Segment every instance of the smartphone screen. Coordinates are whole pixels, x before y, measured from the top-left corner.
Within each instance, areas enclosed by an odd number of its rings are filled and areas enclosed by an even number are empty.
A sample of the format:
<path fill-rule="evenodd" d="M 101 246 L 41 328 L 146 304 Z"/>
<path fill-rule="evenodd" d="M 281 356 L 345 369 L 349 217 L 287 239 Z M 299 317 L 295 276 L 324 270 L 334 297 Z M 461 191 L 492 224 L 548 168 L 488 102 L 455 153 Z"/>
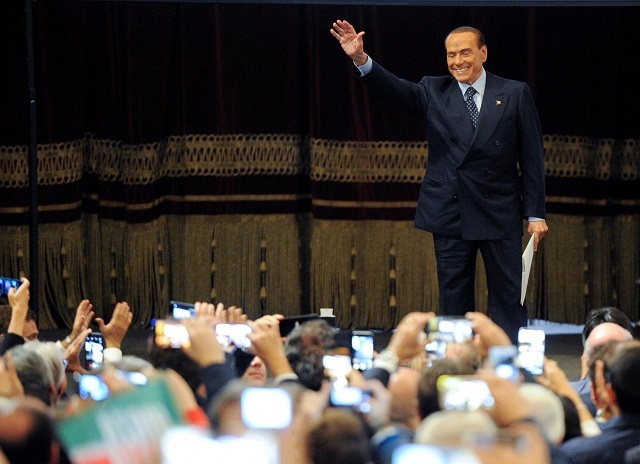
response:
<path fill-rule="evenodd" d="M 292 399 L 290 394 L 286 390 L 279 388 L 270 388 L 266 387 L 256 388 L 251 387 L 244 389 L 241 395 L 241 414 L 244 424 L 251 429 L 282 429 L 287 427 L 291 424 L 292 414 Z"/>
<path fill-rule="evenodd" d="M 545 342 L 545 331 L 538 329 L 534 329 L 520 328 L 518 335 L 518 343 L 519 361 L 521 366 L 535 376 L 542 375 L 544 368 Z"/>
<path fill-rule="evenodd" d="M 95 401 L 101 401 L 109 396 L 109 388 L 101 377 L 101 376 L 94 374 L 82 374 L 79 381 L 78 394 L 83 399 L 92 399 Z"/>
<path fill-rule="evenodd" d="M 170 309 L 169 313 L 173 319 L 178 320 L 188 318 L 195 316 L 195 306 L 194 304 L 175 301 L 170 301 L 169 305 Z"/>
<path fill-rule="evenodd" d="M 354 331 L 352 334 L 351 344 L 352 348 L 352 365 L 354 369 L 363 371 L 369 369 L 373 366 L 374 344 L 374 337 L 372 332 L 366 331 Z"/>
<path fill-rule="evenodd" d="M 343 386 L 341 387 L 334 384 L 331 389 L 330 394 L 330 405 L 336 407 L 344 407 L 356 410 L 357 412 L 367 413 L 371 411 L 370 401 L 371 392 L 357 387 L 349 386 Z"/>
<path fill-rule="evenodd" d="M 520 381 L 520 372 L 518 358 L 518 349 L 514 346 L 494 346 L 489 348 L 488 355 L 488 359 L 491 366 L 494 369 L 497 376 L 503 378 L 516 382 Z"/>
<path fill-rule="evenodd" d="M 231 324 L 224 323 L 222 324 L 216 324 L 215 328 L 216 336 L 220 345 L 224 348 L 234 347 L 246 350 L 251 346 L 251 342 L 247 335 L 251 332 L 251 328 L 246 324 L 239 323 Z"/>
<path fill-rule="evenodd" d="M 85 350 L 85 369 L 89 370 L 93 370 L 99 367 L 104 362 L 104 342 L 102 334 L 99 332 L 93 332 L 86 338 L 84 346 Z"/>
<path fill-rule="evenodd" d="M 437 387 L 441 408 L 447 410 L 476 410 L 493 406 L 494 401 L 487 383 L 474 377 L 464 376 L 455 376 L 443 375 L 437 378 Z"/>
<path fill-rule="evenodd" d="M 436 339 L 451 343 L 465 343 L 473 338 L 472 324 L 470 320 L 460 317 L 443 317 L 431 318 L 427 327 L 428 332 L 432 339 Z"/>
<path fill-rule="evenodd" d="M 189 346 L 190 344 L 188 331 L 185 326 L 178 321 L 164 320 L 157 320 L 155 327 L 155 341 L 156 345 L 162 348 L 172 348 L 176 349 Z"/>
<path fill-rule="evenodd" d="M 0 297 L 7 297 L 9 292 L 10 288 L 18 288 L 23 282 L 19 279 L 10 278 L 4 277 L 0 277 Z"/>

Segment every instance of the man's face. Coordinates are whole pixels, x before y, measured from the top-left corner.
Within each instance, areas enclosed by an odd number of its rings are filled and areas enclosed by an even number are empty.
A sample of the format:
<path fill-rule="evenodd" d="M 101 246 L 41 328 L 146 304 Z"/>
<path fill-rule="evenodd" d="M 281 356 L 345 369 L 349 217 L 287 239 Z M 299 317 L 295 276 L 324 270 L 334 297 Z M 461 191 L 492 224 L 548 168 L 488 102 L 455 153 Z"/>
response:
<path fill-rule="evenodd" d="M 23 332 L 23 338 L 27 341 L 31 341 L 38 340 L 39 335 L 39 331 L 35 321 L 34 320 L 25 321 Z"/>
<path fill-rule="evenodd" d="M 479 78 L 482 73 L 482 66 L 487 58 L 487 49 L 486 44 L 479 48 L 476 34 L 472 32 L 461 32 L 449 35 L 445 42 L 447 57 L 447 62 L 450 73 L 460 82 L 468 84 L 472 84 Z"/>

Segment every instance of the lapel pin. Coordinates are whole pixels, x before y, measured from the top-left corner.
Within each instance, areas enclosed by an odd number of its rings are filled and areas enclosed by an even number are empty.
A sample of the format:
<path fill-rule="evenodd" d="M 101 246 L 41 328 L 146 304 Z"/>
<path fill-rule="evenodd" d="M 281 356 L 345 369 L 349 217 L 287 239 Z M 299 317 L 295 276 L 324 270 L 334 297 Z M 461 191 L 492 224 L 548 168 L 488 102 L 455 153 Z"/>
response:
<path fill-rule="evenodd" d="M 502 105 L 502 101 L 500 100 L 496 100 L 496 105 L 498 106 Z"/>

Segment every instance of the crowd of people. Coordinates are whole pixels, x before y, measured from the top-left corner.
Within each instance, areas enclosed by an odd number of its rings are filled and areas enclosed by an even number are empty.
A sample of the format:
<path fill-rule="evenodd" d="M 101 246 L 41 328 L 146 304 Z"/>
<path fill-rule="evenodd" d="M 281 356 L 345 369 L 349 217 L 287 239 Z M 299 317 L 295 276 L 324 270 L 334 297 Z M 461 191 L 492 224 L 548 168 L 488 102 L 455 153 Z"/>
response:
<path fill-rule="evenodd" d="M 502 376 L 489 357 L 492 350 L 513 345 L 509 336 L 485 315 L 476 311 L 465 315 L 474 335 L 466 341 L 450 341 L 438 356 L 424 349 L 432 340 L 426 329 L 437 315 L 430 312 L 412 312 L 403 317 L 368 370 L 328 368 L 327 357 L 337 358 L 349 352 L 336 329 L 320 318 L 296 325 L 288 335 L 280 332 L 281 315 L 268 315 L 250 321 L 240 308 L 195 302 L 193 316 L 172 322 L 187 333 L 179 347 L 159 347 L 151 335 L 147 357 L 136 357 L 122 352 L 122 344 L 133 318 L 128 303 L 118 302 L 108 323 L 94 315 L 89 299 L 79 302 L 70 334 L 60 341 L 40 341 L 34 317 L 29 311 L 29 282 L 25 278 L 19 288 L 9 290 L 8 305 L 0 307 L 0 463 L 178 463 L 215 462 L 323 464 L 492 463 L 639 463 L 640 455 L 640 344 L 633 336 L 633 326 L 623 312 L 612 307 L 593 310 L 585 321 L 580 379 L 572 383 L 554 361 L 546 358 L 541 376 L 517 367 L 515 378 Z M 90 371 L 80 358 L 94 322 L 104 338 L 103 363 Z M 220 324 L 248 325 L 248 342 L 240 346 L 225 343 L 215 331 Z M 472 391 L 458 390 L 455 406 L 443 401 L 445 380 L 468 381 Z M 89 394 L 72 394 L 68 381 L 94 385 Z M 482 392 L 486 387 L 486 395 L 475 403 L 464 396 Z M 106 393 L 100 397 L 92 396 L 95 389 Z"/>

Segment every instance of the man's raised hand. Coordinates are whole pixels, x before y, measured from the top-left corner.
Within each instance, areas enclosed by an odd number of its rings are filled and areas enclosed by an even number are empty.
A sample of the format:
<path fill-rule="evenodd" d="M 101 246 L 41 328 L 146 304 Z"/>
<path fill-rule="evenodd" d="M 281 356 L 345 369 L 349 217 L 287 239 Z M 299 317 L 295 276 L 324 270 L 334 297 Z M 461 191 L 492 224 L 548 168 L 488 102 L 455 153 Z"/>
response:
<path fill-rule="evenodd" d="M 368 61 L 368 56 L 364 51 L 363 39 L 364 31 L 356 32 L 354 27 L 348 22 L 344 20 L 338 20 L 333 23 L 330 32 L 340 43 L 345 53 L 359 66 L 363 65 Z"/>

